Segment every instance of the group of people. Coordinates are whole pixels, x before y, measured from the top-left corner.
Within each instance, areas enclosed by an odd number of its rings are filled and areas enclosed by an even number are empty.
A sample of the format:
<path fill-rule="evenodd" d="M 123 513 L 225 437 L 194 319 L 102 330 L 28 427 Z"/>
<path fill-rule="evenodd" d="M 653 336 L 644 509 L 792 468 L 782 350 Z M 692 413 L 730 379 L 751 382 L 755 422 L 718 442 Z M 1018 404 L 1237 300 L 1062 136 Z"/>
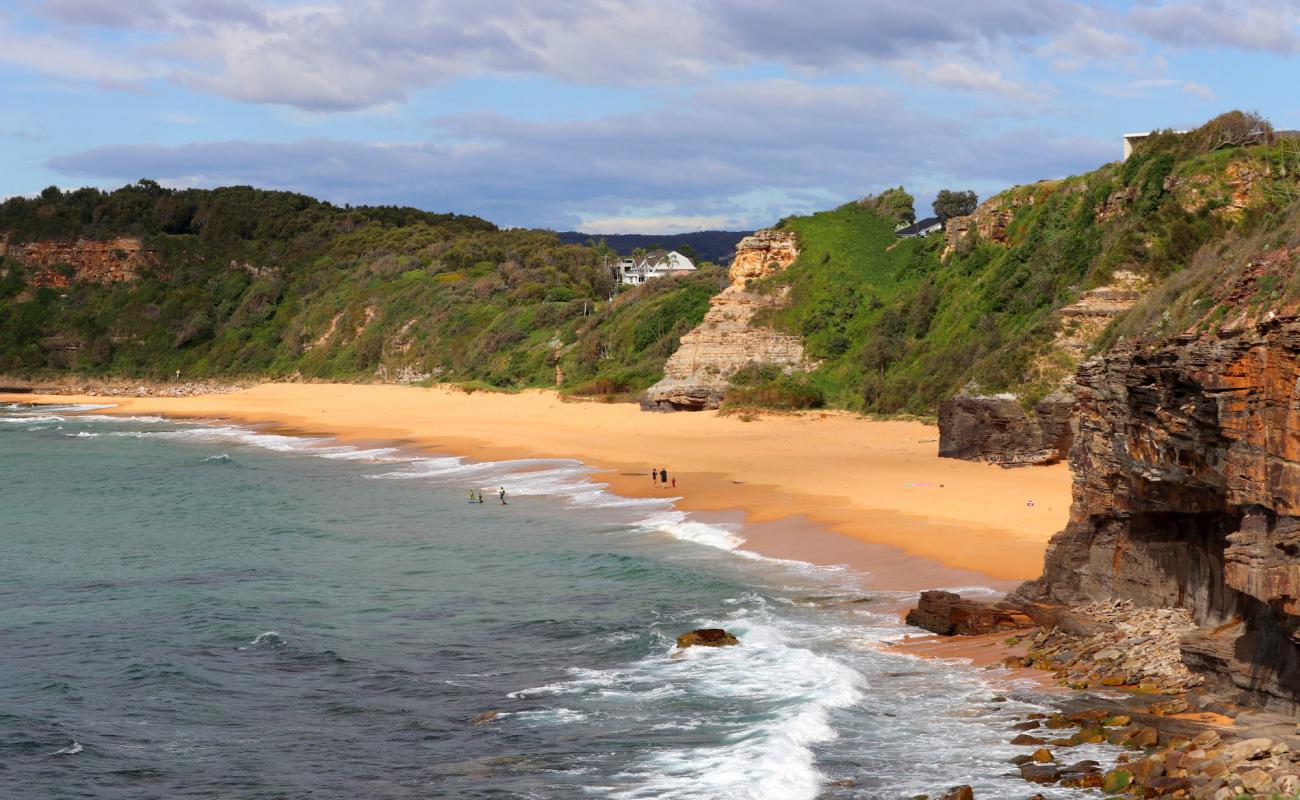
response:
<path fill-rule="evenodd" d="M 659 483 L 665 488 L 669 487 L 670 481 L 667 470 L 661 467 L 657 469 L 653 468 L 649 471 L 653 483 Z M 671 483 L 672 488 L 676 488 L 676 478 L 672 478 Z"/>
<path fill-rule="evenodd" d="M 469 497 L 468 502 L 480 504 L 484 503 L 484 498 L 482 492 L 471 490 L 469 493 Z M 502 485 L 499 490 L 498 495 L 502 505 L 507 505 L 506 495 L 506 491 Z"/>

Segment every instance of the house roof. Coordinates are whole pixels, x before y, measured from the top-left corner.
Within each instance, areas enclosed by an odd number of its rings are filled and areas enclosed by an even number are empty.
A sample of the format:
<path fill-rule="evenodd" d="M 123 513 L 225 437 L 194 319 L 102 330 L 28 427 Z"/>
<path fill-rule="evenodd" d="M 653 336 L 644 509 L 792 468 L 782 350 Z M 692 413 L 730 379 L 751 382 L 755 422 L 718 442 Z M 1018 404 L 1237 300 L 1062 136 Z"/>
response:
<path fill-rule="evenodd" d="M 663 264 L 672 265 L 674 261 L 673 257 L 680 262 L 684 262 L 686 266 L 680 268 L 695 268 L 692 261 L 676 251 L 655 250 L 649 252 L 643 257 L 642 262 L 646 267 L 657 267 Z"/>
<path fill-rule="evenodd" d="M 941 225 L 941 220 L 937 217 L 929 217 L 915 222 L 910 225 L 900 228 L 895 231 L 896 235 L 901 236 L 915 236 Z"/>

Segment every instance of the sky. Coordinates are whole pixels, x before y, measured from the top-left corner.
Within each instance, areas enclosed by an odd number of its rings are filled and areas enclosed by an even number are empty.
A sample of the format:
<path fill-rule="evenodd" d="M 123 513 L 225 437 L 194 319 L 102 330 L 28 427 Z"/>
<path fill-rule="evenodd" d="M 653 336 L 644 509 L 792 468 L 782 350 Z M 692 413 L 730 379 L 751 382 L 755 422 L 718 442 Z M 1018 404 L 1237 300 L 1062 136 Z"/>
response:
<path fill-rule="evenodd" d="M 113 188 L 146 177 L 177 188 L 241 184 L 303 192 L 335 203 L 403 205 L 481 215 L 499 224 L 607 233 L 757 228 L 902 184 L 914 193 L 923 212 L 939 188 L 974 189 L 983 198 L 1014 184 L 1078 174 L 1119 158 L 1123 132 L 1190 127 L 1231 108 L 1260 111 L 1280 128 L 1300 127 L 1300 0 L 1150 0 L 1083 3 L 1070 0 L 546 0 L 0 0 L 0 197 L 37 192 L 47 186 Z"/>

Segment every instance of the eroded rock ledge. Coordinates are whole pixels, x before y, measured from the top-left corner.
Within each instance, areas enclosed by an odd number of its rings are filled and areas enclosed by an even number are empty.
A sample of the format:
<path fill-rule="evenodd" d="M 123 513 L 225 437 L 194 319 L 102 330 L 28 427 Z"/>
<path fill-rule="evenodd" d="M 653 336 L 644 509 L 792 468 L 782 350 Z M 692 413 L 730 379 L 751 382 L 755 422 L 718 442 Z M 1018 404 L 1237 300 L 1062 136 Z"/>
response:
<path fill-rule="evenodd" d="M 1300 361 L 1300 317 L 1269 312 L 1264 320 L 1240 323 L 1214 332 L 1182 334 L 1155 345 L 1122 348 L 1086 363 L 1078 373 L 1078 432 L 1070 458 L 1074 484 L 1070 523 L 1049 545 L 1043 577 L 1018 589 L 1015 600 L 1065 603 L 1128 598 L 1140 606 L 1186 608 L 1197 627 L 1180 640 L 1183 662 L 1205 676 L 1207 685 L 1239 702 L 1291 713 L 1300 712 Z"/>
<path fill-rule="evenodd" d="M 786 231 L 762 230 L 740 241 L 729 274 L 732 283 L 710 301 L 711 306 L 700 325 L 682 337 L 680 347 L 665 364 L 663 379 L 648 390 L 641 399 L 642 409 L 656 411 L 701 410 L 719 408 L 729 386 L 731 376 L 750 363 L 777 365 L 786 370 L 808 369 L 800 338 L 753 324 L 754 317 L 761 310 L 783 306 L 787 301 L 786 290 L 763 293 L 749 291 L 749 282 L 786 269 L 798 256 L 795 233 Z"/>

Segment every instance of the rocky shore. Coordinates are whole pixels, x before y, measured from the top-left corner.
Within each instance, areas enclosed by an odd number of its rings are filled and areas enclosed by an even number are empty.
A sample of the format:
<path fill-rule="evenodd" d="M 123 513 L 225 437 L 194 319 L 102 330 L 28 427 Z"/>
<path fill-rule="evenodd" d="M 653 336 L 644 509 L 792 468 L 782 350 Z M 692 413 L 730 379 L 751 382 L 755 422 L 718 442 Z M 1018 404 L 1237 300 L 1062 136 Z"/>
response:
<path fill-rule="evenodd" d="M 999 635 L 1016 628 L 1005 641 L 1007 654 L 1001 667 L 1045 670 L 1065 690 L 1057 714 L 1031 714 L 1008 731 L 1008 742 L 1026 750 L 1011 761 L 1026 783 L 1100 790 L 1111 796 L 1221 800 L 1290 798 L 1300 792 L 1300 740 L 1293 716 L 1239 707 L 1207 688 L 1205 678 L 1185 663 L 1180 643 L 1198 629 L 1187 609 L 1143 608 L 1128 600 L 1096 602 L 1074 606 L 1022 605 L 1012 599 L 991 603 L 969 600 L 948 592 L 926 592 L 907 621 L 944 635 Z M 1072 758 L 1069 753 L 1088 744 L 1113 747 L 1111 760 Z M 967 787 L 955 787 L 946 797 Z"/>

